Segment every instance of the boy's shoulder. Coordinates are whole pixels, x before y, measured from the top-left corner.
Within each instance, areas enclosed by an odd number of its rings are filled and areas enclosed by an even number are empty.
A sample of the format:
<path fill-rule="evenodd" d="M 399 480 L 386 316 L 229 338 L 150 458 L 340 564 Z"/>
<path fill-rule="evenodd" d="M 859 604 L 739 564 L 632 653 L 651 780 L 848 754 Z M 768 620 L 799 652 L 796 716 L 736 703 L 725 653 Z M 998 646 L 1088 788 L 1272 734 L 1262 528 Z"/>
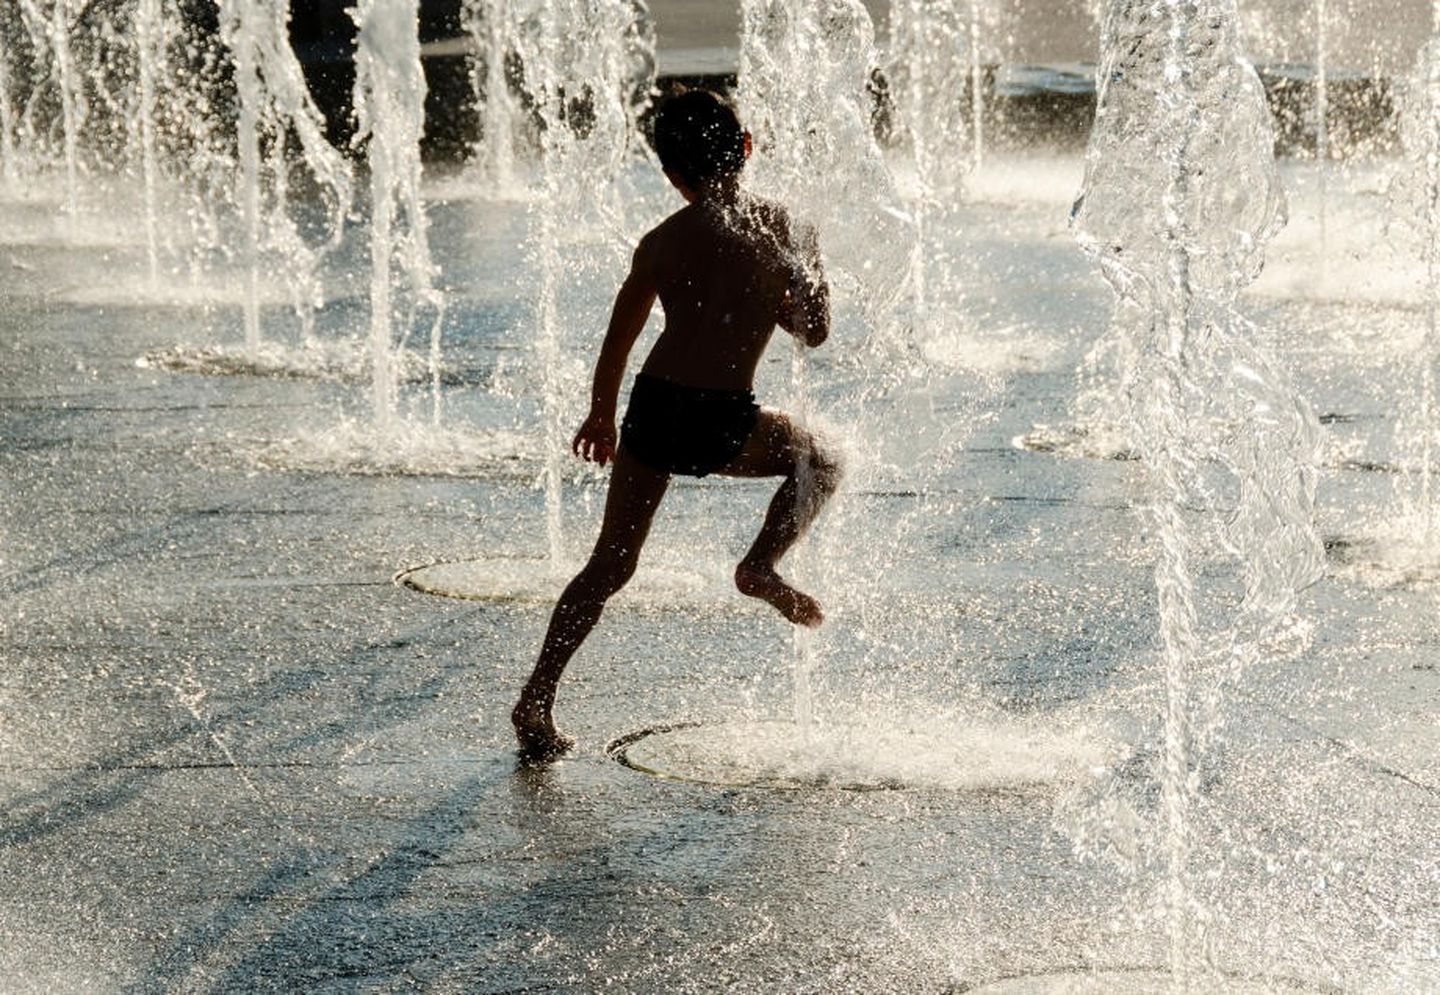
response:
<path fill-rule="evenodd" d="M 803 242 L 806 226 L 794 220 L 789 210 L 778 201 L 747 194 L 742 203 L 722 212 L 709 211 L 697 203 L 688 204 L 673 212 L 639 238 L 634 255 L 634 263 L 647 268 L 667 256 L 691 254 L 696 247 L 737 235 L 783 253 L 792 250 L 798 235 Z"/>
<path fill-rule="evenodd" d="M 795 226 L 791 213 L 784 205 L 777 201 L 747 193 L 740 203 L 720 212 L 706 209 L 698 203 L 687 204 L 673 212 L 648 232 L 641 240 L 658 241 L 677 234 L 687 238 L 694 236 L 696 228 L 708 228 L 730 232 L 759 232 L 788 234 Z"/>
<path fill-rule="evenodd" d="M 633 255 L 633 259 L 636 264 L 647 263 L 653 259 L 667 240 L 670 225 L 676 216 L 673 214 L 643 234 L 637 241 Z"/>
<path fill-rule="evenodd" d="M 694 205 L 687 205 L 672 213 L 642 235 L 636 243 L 635 258 L 651 257 L 664 252 L 666 244 L 671 244 L 677 239 L 687 240 L 693 236 L 693 224 L 695 216 Z"/>
<path fill-rule="evenodd" d="M 667 216 L 646 232 L 639 240 L 638 245 L 652 245 L 664 239 L 678 227 L 684 224 L 689 212 L 693 211 L 693 205 L 686 205 Z"/>

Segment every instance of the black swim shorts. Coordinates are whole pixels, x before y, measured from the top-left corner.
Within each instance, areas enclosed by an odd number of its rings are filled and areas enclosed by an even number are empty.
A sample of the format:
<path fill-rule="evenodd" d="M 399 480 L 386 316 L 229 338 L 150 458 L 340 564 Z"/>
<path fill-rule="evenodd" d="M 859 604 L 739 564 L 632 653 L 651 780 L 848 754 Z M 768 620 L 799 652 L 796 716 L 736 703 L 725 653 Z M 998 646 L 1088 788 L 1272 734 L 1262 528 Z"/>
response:
<path fill-rule="evenodd" d="M 621 444 L 644 464 L 667 473 L 701 477 L 727 466 L 740 454 L 756 423 L 759 409 L 751 390 L 693 388 L 642 373 L 636 376 L 621 428 Z"/>

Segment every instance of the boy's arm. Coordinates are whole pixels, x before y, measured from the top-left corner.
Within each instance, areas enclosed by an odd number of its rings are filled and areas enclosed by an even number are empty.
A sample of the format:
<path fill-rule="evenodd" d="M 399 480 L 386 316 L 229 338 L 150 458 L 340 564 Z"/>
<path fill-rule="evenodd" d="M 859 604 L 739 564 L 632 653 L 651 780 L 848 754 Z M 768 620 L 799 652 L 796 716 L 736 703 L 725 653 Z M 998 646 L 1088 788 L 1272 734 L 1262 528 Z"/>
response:
<path fill-rule="evenodd" d="M 631 269 L 617 294 L 608 328 L 596 364 L 592 388 L 590 411 L 575 438 L 571 448 L 583 458 L 605 465 L 613 458 L 618 441 L 615 423 L 618 395 L 630 352 L 649 318 L 657 293 L 651 262 L 651 248 L 648 236 L 641 240 L 632 259 Z"/>
<path fill-rule="evenodd" d="M 779 325 L 810 347 L 818 346 L 827 339 L 830 329 L 829 286 L 823 270 L 817 234 L 814 228 L 807 226 L 798 234 L 795 254 L 798 258 L 778 316 Z"/>

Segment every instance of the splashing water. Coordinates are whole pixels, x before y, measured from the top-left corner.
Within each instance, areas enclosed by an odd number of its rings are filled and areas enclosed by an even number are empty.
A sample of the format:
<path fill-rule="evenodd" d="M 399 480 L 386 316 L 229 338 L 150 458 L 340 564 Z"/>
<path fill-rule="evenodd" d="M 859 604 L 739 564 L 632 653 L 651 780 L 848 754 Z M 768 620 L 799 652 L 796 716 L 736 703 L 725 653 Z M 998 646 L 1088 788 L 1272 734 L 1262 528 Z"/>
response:
<path fill-rule="evenodd" d="M 618 254 L 634 248 L 616 181 L 638 147 L 639 119 L 648 107 L 655 81 L 655 32 L 648 8 L 641 0 L 547 0 L 526 12 L 519 10 L 510 18 L 514 30 L 509 40 L 539 132 L 539 157 L 548 200 L 555 205 L 555 217 L 564 219 L 568 241 L 607 244 Z"/>
<path fill-rule="evenodd" d="M 460 19 L 474 46 L 470 70 L 471 88 L 478 105 L 481 134 L 472 151 L 472 160 L 487 191 L 496 196 L 505 196 L 516 191 L 516 138 L 517 118 L 521 109 L 510 87 L 508 59 L 514 40 L 525 27 L 520 5 L 510 0 L 464 0 Z"/>
<path fill-rule="evenodd" d="M 284 259 L 278 270 L 286 276 L 294 311 L 307 341 L 312 335 L 314 309 L 323 303 L 317 271 L 323 253 L 338 244 L 351 202 L 351 170 L 343 155 L 325 140 L 323 120 L 311 98 L 299 63 L 290 47 L 288 37 L 289 4 L 238 0 L 221 3 L 222 35 L 235 60 L 235 79 L 239 98 L 238 141 L 246 285 L 244 313 L 247 355 L 258 356 L 261 340 L 259 277 L 262 255 L 270 250 Z M 287 145 L 292 134 L 326 210 L 328 243 L 318 251 L 311 248 L 291 217 L 289 201 L 290 168 Z"/>
<path fill-rule="evenodd" d="M 919 169 L 938 187 L 937 193 L 954 194 L 960 192 L 965 175 L 979 170 L 985 158 L 986 68 L 986 36 L 994 24 L 997 12 L 993 0 L 969 0 L 963 3 L 940 0 L 898 0 L 891 6 L 889 33 L 890 58 L 886 73 L 898 114 Z"/>
<path fill-rule="evenodd" d="M 239 93 L 238 138 L 238 155 L 241 174 L 241 208 L 245 250 L 246 288 L 244 315 L 246 353 L 252 357 L 258 355 L 261 343 L 258 291 L 258 264 L 260 232 L 259 145 L 258 122 L 261 80 L 258 72 L 254 35 L 256 10 L 242 1 L 224 7 L 227 42 L 235 56 L 237 89 Z"/>
<path fill-rule="evenodd" d="M 755 136 L 756 152 L 746 173 L 746 187 L 782 202 L 798 221 L 816 228 L 834 295 L 836 342 L 824 352 L 826 377 L 843 376 L 847 384 L 838 418 L 848 439 L 845 480 L 813 534 L 796 549 L 796 570 L 817 580 L 822 603 L 841 590 L 871 592 L 852 607 L 877 673 L 893 673 L 897 648 L 913 637 L 912 616 L 876 607 L 896 566 L 902 565 L 907 531 L 919 525 L 909 512 L 885 524 L 893 543 L 877 535 L 860 493 L 897 472 L 912 484 L 930 470 L 929 459 L 952 463 L 958 436 L 978 422 L 988 383 L 971 384 L 961 408 L 941 425 L 926 408 L 935 386 L 933 370 L 919 348 L 937 314 L 934 296 L 953 282 L 945 259 L 928 257 L 923 240 L 926 204 L 922 196 L 908 206 L 876 141 L 873 116 L 876 55 L 872 26 L 863 7 L 845 0 L 820 4 L 775 0 L 743 3 L 739 100 L 742 119 Z M 821 713 L 810 695 L 824 693 L 824 655 L 834 647 L 830 637 L 847 618 L 815 633 L 797 632 L 792 667 L 802 742 Z M 812 429 L 829 427 L 811 398 L 812 360 L 797 353 L 791 376 L 792 406 Z M 846 564 L 837 544 L 866 528 L 877 553 L 864 564 Z M 948 512 L 926 500 L 915 505 L 914 517 Z M 905 434 L 904 457 L 894 452 L 897 429 Z M 941 169 L 938 152 L 921 166 Z"/>
<path fill-rule="evenodd" d="M 164 54 L 164 30 L 160 0 L 139 0 L 135 18 L 135 31 L 138 59 L 137 90 L 141 136 L 143 185 L 148 273 L 152 285 L 159 281 L 159 251 L 157 225 L 158 199 L 157 185 L 158 169 L 155 128 L 156 102 L 156 69 Z"/>
<path fill-rule="evenodd" d="M 983 40 L 989 6 L 986 0 L 970 0 L 969 35 L 971 118 L 972 137 L 971 146 L 971 171 L 978 171 L 984 163 L 985 147 L 984 117 L 985 113 L 985 73 Z"/>
<path fill-rule="evenodd" d="M 355 142 L 366 142 L 371 181 L 371 337 L 372 397 L 377 428 L 383 435 L 394 427 L 398 414 L 399 358 L 417 324 L 428 324 L 432 419 L 437 426 L 441 419 L 439 352 L 445 300 L 433 282 L 436 269 L 430 257 L 425 210 L 420 191 L 421 174 L 420 143 L 423 131 L 426 85 L 420 59 L 417 0 L 362 0 L 351 13 L 359 30 L 354 98 L 358 128 Z M 397 286 L 397 269 L 403 281 Z"/>
<path fill-rule="evenodd" d="M 1147 511 L 1157 536 L 1155 576 L 1161 621 L 1165 732 L 1161 773 L 1164 881 L 1160 902 L 1168 933 L 1170 971 L 1178 988 L 1194 988 L 1205 971 L 1205 915 L 1195 902 L 1190 880 L 1190 822 L 1199 803 L 1197 763 L 1219 725 L 1219 708 L 1226 683 L 1262 654 L 1296 646 L 1306 630 L 1293 616 L 1297 592 L 1320 576 L 1322 553 L 1312 522 L 1318 428 L 1313 415 L 1274 363 L 1253 345 L 1256 330 L 1236 311 L 1236 296 L 1260 271 L 1263 246 L 1283 223 L 1283 202 L 1274 166 L 1272 125 L 1258 76 L 1239 53 L 1233 0 L 1113 0 L 1103 28 L 1098 112 L 1088 151 L 1085 187 L 1074 213 L 1075 230 L 1117 295 L 1112 331 L 1127 346 L 1122 389 L 1130 430 L 1144 460 L 1152 492 Z M 1219 571 L 1208 551 L 1218 549 L 1226 570 Z"/>
<path fill-rule="evenodd" d="M 12 72 L 8 50 L 9 41 L 0 35 L 0 181 L 8 185 L 13 183 L 17 176 L 16 121 L 11 94 L 12 84 L 11 80 Z M 5 26 L 0 23 L 0 32 Z"/>
<path fill-rule="evenodd" d="M 560 337 L 559 297 L 561 276 L 575 280 L 587 268 L 616 266 L 631 243 L 614 183 L 635 148 L 638 124 L 653 85 L 654 37 L 645 6 L 628 0 L 548 0 L 514 41 L 540 124 L 540 194 L 533 206 L 529 250 L 539 279 L 535 307 L 537 361 L 540 369 L 545 462 L 542 478 L 545 495 L 548 556 L 552 572 L 563 572 L 566 563 L 561 495 L 561 467 L 566 455 L 566 420 L 577 405 L 564 403 L 568 393 Z M 593 244 L 583 253 L 568 253 L 561 242 Z M 611 251 L 594 252 L 593 242 Z"/>
<path fill-rule="evenodd" d="M 234 99 L 232 65 L 211 25 L 177 0 L 134 0 L 125 4 L 85 5 L 77 13 L 69 36 L 81 130 L 74 142 L 80 175 L 93 175 L 108 197 L 64 235 L 66 243 L 85 244 L 99 236 L 108 244 L 143 246 L 146 267 L 144 279 L 87 286 L 83 292 L 94 300 L 176 301 L 182 298 L 218 302 L 231 289 L 228 276 L 216 283 L 214 265 L 228 263 L 241 239 L 229 224 L 237 192 L 235 131 L 231 121 L 216 112 Z M 51 131 L 37 119 L 55 102 L 49 92 L 57 77 L 37 43 L 22 76 L 30 85 L 19 121 L 19 168 L 26 176 L 42 177 L 55 160 L 46 137 Z M 166 265 L 167 255 L 181 249 L 189 266 L 190 286 L 175 286 L 178 268 Z M 116 210 L 113 198 L 129 199 L 128 189 L 109 180 L 134 179 L 137 204 Z"/>
<path fill-rule="evenodd" d="M 877 62 L 873 27 L 863 6 L 850 0 L 832 0 L 819 4 L 793 0 L 743 0 L 739 90 L 740 117 L 756 138 L 755 157 L 747 168 L 747 185 L 759 194 L 780 200 L 800 222 L 815 226 L 832 267 L 849 246 L 866 240 L 859 232 L 844 229 L 875 201 L 854 196 L 853 183 L 868 181 L 900 200 L 873 135 L 868 87 Z M 814 717 L 812 678 L 816 667 L 817 637 L 798 628 L 794 636 L 793 680 L 795 717 L 803 743 L 810 742 Z M 813 405 L 808 393 L 806 348 L 797 341 L 791 377 L 797 415 L 803 423 L 813 421 Z M 815 568 L 814 539 L 791 556 L 801 573 Z M 814 490 L 813 480 L 800 479 L 800 501 Z M 905 282 L 888 288 L 891 300 L 900 298 Z M 913 260 L 913 254 L 899 266 L 901 277 Z M 864 265 L 857 260 L 848 260 L 857 274 Z M 811 461 L 801 460 L 803 479 Z M 875 245 L 895 244 L 877 239 Z"/>
<path fill-rule="evenodd" d="M 748 185 L 757 193 L 779 199 L 799 218 L 816 226 L 825 250 L 831 280 L 855 298 L 869 321 L 872 348 L 891 353 L 908 350 L 915 229 L 874 135 L 872 86 L 878 61 L 869 14 L 859 0 L 744 0 L 741 6 L 742 23 L 738 101 L 741 119 L 755 136 L 755 155 L 746 172 Z"/>
<path fill-rule="evenodd" d="M 973 106 L 958 98 L 969 86 L 976 61 L 972 40 L 972 21 L 961 7 L 932 0 L 902 0 L 892 6 L 890 14 L 890 46 L 887 75 L 892 103 L 915 168 L 918 189 L 914 198 L 923 207 L 959 196 L 963 189 L 965 175 L 974 164 Z"/>
<path fill-rule="evenodd" d="M 932 300 L 931 260 L 934 255 L 932 214 L 943 215 L 960 200 L 967 171 L 974 166 L 972 134 L 965 101 L 956 98 L 966 90 L 974 61 L 970 27 L 961 8 L 928 0 L 906 0 L 893 6 L 890 13 L 890 47 L 887 77 L 892 106 L 914 169 L 913 190 L 908 199 L 915 230 L 911 268 L 915 332 L 923 347 L 933 340 L 933 308 L 945 306 Z"/>
<path fill-rule="evenodd" d="M 1313 12 L 1316 36 L 1315 59 L 1315 116 L 1314 127 L 1319 186 L 1318 218 L 1322 267 L 1328 264 L 1329 176 L 1331 149 L 1329 122 L 1329 53 L 1327 0 L 1314 0 Z"/>
<path fill-rule="evenodd" d="M 78 14 L 74 0 L 53 0 L 48 9 L 43 8 L 37 0 L 19 0 L 21 14 L 37 48 L 48 49 L 52 56 L 61 109 L 65 169 L 66 213 L 73 217 L 79 212 L 79 133 L 84 115 L 83 96 L 71 47 L 71 36 Z"/>
<path fill-rule="evenodd" d="M 570 129 L 565 119 L 564 91 L 555 75 L 537 79 L 542 97 L 540 103 L 546 124 L 542 140 L 542 204 L 539 209 L 533 250 L 539 270 L 540 282 L 536 302 L 537 358 L 541 366 L 545 463 L 543 472 L 548 560 L 552 573 L 559 574 L 565 561 L 562 517 L 560 467 L 563 442 L 563 409 L 558 396 L 560 390 L 559 369 L 560 357 L 556 286 L 561 267 L 557 231 L 557 212 L 553 198 L 563 196 L 563 159 L 567 147 L 561 136 Z M 561 39 L 555 9 L 547 4 L 542 14 L 541 36 L 543 49 L 552 51 Z"/>
<path fill-rule="evenodd" d="M 904 569 L 909 537 L 925 520 L 956 511 L 949 499 L 926 499 L 888 521 L 879 535 L 861 494 L 903 478 L 908 488 L 940 465 L 951 466 L 961 438 L 985 417 L 984 406 L 997 383 L 986 374 L 966 378 L 960 406 L 938 419 L 932 406 L 939 379 L 958 385 L 924 358 L 924 342 L 958 313 L 959 298 L 950 255 L 926 252 L 926 225 L 943 217 L 941 205 L 918 195 L 907 202 L 875 140 L 872 85 L 878 60 L 869 16 L 857 2 L 803 3 L 778 0 L 755 0 L 742 5 L 740 116 L 755 136 L 755 154 L 746 172 L 746 187 L 782 202 L 799 221 L 816 228 L 833 291 L 836 331 L 819 367 L 805 354 L 792 362 L 791 402 L 802 423 L 847 440 L 844 481 L 819 522 L 820 527 L 796 549 L 797 571 L 818 577 L 822 603 L 840 591 L 868 592 L 847 608 L 868 647 L 867 664 L 878 678 L 892 683 L 897 654 L 915 637 L 914 616 L 879 607 L 891 577 Z M 825 693 L 823 658 L 849 617 L 813 633 L 797 632 L 792 668 L 800 730 L 822 714 L 809 695 Z M 827 381 L 840 376 L 845 382 L 835 431 L 810 397 L 809 383 L 823 367 Z M 843 555 L 841 544 L 863 529 L 876 553 L 859 565 Z M 958 176 L 937 147 L 922 151 L 922 168 Z"/>
<path fill-rule="evenodd" d="M 1436 116 L 1440 111 L 1440 5 L 1432 10 L 1436 32 L 1421 50 L 1401 96 L 1400 129 L 1405 155 L 1388 191 L 1390 213 L 1396 228 L 1410 237 L 1409 245 L 1423 263 L 1421 326 L 1415 349 L 1407 350 L 1413 387 L 1398 411 L 1395 423 L 1395 451 L 1400 455 L 1393 499 L 1366 536 L 1342 548 L 1341 562 L 1350 564 L 1348 572 L 1370 585 L 1401 586 L 1434 583 L 1440 554 L 1434 474 L 1440 428 L 1440 415 L 1437 411 L 1436 364 L 1440 359 L 1440 128 Z"/>
<path fill-rule="evenodd" d="M 251 273 L 247 290 L 247 339 L 257 339 L 258 311 L 268 290 L 287 294 L 307 338 L 321 293 L 316 270 L 320 255 L 338 242 L 340 222 L 349 206 L 350 175 L 346 158 L 324 140 L 320 119 L 288 40 L 288 4 L 235 0 L 216 5 L 219 32 L 208 19 L 175 0 L 143 0 L 101 5 L 29 0 L 0 6 L 5 65 L 0 68 L 0 174 L 32 181 L 11 190 L 27 199 L 45 200 L 51 175 L 63 178 L 65 212 L 72 216 L 85 204 L 88 179 L 105 192 L 83 218 L 57 232 L 66 244 L 132 246 L 143 249 L 147 279 L 89 284 L 77 292 L 87 300 L 224 303 L 235 294 L 227 265 L 238 255 Z M 281 278 L 256 292 L 256 259 Z M 190 285 L 175 285 L 182 268 L 165 264 L 178 249 L 189 268 Z M 302 165 L 309 175 L 302 197 L 291 196 L 290 187 Z M 325 221 L 309 220 L 311 205 L 319 205 Z M 329 242 L 321 251 L 306 243 Z"/>
<path fill-rule="evenodd" d="M 1402 133 L 1409 166 L 1398 178 L 1391 193 L 1393 214 L 1412 228 L 1425 267 L 1424 332 L 1421 347 L 1414 352 L 1417 384 L 1413 402 L 1397 421 L 1401 451 L 1410 450 L 1399 496 L 1399 519 L 1422 523 L 1424 551 L 1434 549 L 1436 516 L 1433 471 L 1439 425 L 1437 421 L 1435 367 L 1440 358 L 1440 116 L 1440 10 L 1436 8 L 1437 35 L 1421 49 L 1402 107 Z M 1415 539 L 1413 531 L 1407 527 L 1407 545 Z"/>

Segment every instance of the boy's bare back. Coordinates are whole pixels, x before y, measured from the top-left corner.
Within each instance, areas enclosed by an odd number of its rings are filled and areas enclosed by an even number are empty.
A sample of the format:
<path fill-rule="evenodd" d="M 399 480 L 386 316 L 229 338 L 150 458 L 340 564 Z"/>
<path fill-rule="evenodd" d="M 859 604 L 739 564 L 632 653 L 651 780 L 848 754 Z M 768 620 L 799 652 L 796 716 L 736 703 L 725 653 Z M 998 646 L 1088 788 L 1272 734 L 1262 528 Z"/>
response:
<path fill-rule="evenodd" d="M 642 368 L 647 374 L 696 388 L 750 389 L 758 363 L 778 323 L 787 324 L 793 300 L 813 294 L 808 251 L 815 238 L 803 232 L 798 246 L 786 210 L 771 202 L 742 193 L 733 205 L 699 201 L 676 212 L 644 237 L 637 248 L 633 267 L 654 286 L 665 314 L 665 326 Z"/>

